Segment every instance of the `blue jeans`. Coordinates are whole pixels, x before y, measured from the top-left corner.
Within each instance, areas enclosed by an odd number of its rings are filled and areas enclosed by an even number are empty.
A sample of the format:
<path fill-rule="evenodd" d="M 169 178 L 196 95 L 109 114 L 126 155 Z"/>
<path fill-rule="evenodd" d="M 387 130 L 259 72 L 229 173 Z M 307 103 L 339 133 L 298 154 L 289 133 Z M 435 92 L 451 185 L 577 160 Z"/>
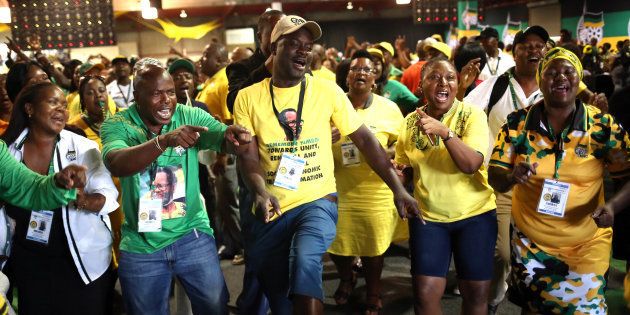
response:
<path fill-rule="evenodd" d="M 228 290 L 220 267 L 214 238 L 209 235 L 195 230 L 182 237 L 174 243 L 162 249 L 150 254 L 143 254 L 121 251 L 118 271 L 122 290 L 122 294 L 126 309 L 128 314 L 169 314 L 168 304 L 172 278 L 175 276 L 179 279 L 191 302 L 193 314 L 227 314 Z"/>
<path fill-rule="evenodd" d="M 337 213 L 337 204 L 323 198 L 299 206 L 285 213 L 279 218 L 267 224 L 257 220 L 252 222 L 247 237 L 249 244 L 247 262 L 258 277 L 269 302 L 271 310 L 274 315 L 291 314 L 293 306 L 290 297 L 297 294 L 323 300 L 322 277 L 322 257 L 334 239 L 336 233 Z"/>

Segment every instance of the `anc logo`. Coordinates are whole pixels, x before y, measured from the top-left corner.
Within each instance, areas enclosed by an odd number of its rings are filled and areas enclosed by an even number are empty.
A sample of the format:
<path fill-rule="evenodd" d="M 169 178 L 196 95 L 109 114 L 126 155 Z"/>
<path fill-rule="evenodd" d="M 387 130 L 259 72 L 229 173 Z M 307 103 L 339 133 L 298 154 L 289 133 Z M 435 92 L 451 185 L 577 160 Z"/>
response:
<path fill-rule="evenodd" d="M 143 213 L 140 213 L 140 219 L 143 220 L 147 220 L 148 216 L 149 215 L 145 212 L 141 212 Z"/>
<path fill-rule="evenodd" d="M 286 167 L 282 166 L 284 167 L 280 167 L 279 172 L 284 175 L 284 173 L 285 175 L 287 171 Z"/>
<path fill-rule="evenodd" d="M 35 228 L 37 227 L 37 222 L 35 221 L 31 221 L 30 223 L 30 227 L 34 229 Z"/>
<path fill-rule="evenodd" d="M 550 201 L 551 199 L 551 194 L 547 193 L 543 195 L 543 199 L 546 201 Z"/>

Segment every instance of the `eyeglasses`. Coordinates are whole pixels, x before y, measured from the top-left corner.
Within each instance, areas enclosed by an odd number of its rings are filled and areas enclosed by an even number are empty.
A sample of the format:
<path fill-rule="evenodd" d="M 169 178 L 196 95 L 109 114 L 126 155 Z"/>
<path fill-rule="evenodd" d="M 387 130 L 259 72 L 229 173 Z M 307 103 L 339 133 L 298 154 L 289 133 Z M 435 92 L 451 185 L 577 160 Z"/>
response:
<path fill-rule="evenodd" d="M 367 67 L 351 67 L 350 70 L 352 72 L 359 73 L 363 72 L 361 73 L 371 74 L 375 73 L 375 70 L 371 68 Z"/>

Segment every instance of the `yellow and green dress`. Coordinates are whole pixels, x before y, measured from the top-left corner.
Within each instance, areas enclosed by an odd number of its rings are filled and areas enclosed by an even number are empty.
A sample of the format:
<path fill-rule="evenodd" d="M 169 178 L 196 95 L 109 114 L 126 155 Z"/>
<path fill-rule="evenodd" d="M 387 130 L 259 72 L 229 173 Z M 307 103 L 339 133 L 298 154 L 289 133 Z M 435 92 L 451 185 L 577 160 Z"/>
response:
<path fill-rule="evenodd" d="M 393 193 L 383 181 L 370 167 L 361 153 L 355 150 L 359 158 L 357 163 L 344 162 L 343 154 L 351 154 L 347 150 L 342 152 L 342 147 L 352 146 L 352 142 L 349 137 L 345 136 L 332 145 L 335 168 L 335 174 L 338 197 L 338 220 L 336 237 L 328 250 L 332 254 L 343 256 L 366 256 L 370 257 L 382 255 L 393 241 L 399 241 L 408 238 L 408 230 L 397 231 L 397 227 L 402 221 L 398 215 L 393 199 Z M 396 104 L 383 97 L 373 94 L 371 104 L 368 108 L 356 110 L 366 126 L 370 129 L 385 150 L 396 142 L 403 117 Z"/>
<path fill-rule="evenodd" d="M 527 183 L 515 185 L 513 193 L 512 213 L 514 224 L 512 239 L 512 286 L 519 297 L 521 306 L 532 312 L 546 314 L 606 314 L 607 310 L 604 291 L 611 252 L 612 228 L 597 228 L 591 214 L 604 203 L 603 176 L 606 167 L 612 176 L 617 178 L 627 176 L 630 170 L 629 151 L 630 141 L 627 134 L 609 114 L 602 114 L 599 109 L 577 101 L 573 119 L 567 128 L 559 134 L 562 138 L 557 141 L 545 122 L 543 102 L 510 114 L 496 141 L 490 165 L 510 170 L 520 162 L 538 163 L 536 174 L 532 175 Z M 537 209 L 545 179 L 555 179 L 570 185 L 564 216 L 558 217 L 539 213 Z"/>
<path fill-rule="evenodd" d="M 77 127 L 85 133 L 87 138 L 97 143 L 100 151 L 102 148 L 102 144 L 100 136 L 100 127 L 90 122 L 89 118 L 83 114 L 75 116 L 68 121 L 68 125 L 72 125 Z M 113 239 L 112 248 L 114 252 L 113 258 L 114 266 L 118 266 L 119 246 L 121 239 L 121 229 L 122 223 L 124 220 L 122 208 L 120 208 L 108 214 L 111 223 L 113 234 L 112 232 Z M 118 204 L 122 205 L 121 195 L 122 197 L 120 182 L 117 177 L 112 177 L 114 184 L 118 190 L 119 194 Z"/>

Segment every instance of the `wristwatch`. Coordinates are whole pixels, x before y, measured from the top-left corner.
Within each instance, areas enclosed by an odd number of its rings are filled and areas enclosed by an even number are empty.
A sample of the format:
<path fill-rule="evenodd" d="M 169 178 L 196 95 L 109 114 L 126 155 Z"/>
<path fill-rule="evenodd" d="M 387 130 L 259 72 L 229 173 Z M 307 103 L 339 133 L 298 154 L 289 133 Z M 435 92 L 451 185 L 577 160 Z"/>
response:
<path fill-rule="evenodd" d="M 449 128 L 448 132 L 447 137 L 442 140 L 445 142 L 449 140 L 455 136 L 455 133 L 451 130 Z"/>

